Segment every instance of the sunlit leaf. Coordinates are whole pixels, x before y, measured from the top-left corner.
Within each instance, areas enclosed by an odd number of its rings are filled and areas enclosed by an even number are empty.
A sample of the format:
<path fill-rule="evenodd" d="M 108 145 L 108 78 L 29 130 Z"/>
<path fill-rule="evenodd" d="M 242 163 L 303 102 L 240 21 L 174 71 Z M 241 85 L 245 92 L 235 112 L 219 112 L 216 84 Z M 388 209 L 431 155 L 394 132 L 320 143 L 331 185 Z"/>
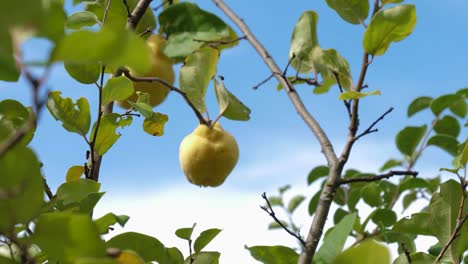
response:
<path fill-rule="evenodd" d="M 367 18 L 369 11 L 369 0 L 354 0 L 350 1 L 346 0 L 326 0 L 327 4 L 338 13 L 339 16 L 346 21 L 352 24 L 359 24 L 363 22 Z"/>
<path fill-rule="evenodd" d="M 64 66 L 69 75 L 79 82 L 81 83 L 88 84 L 92 84 L 96 82 L 99 78 L 101 72 L 101 68 L 99 64 L 97 63 L 84 64 L 76 63 L 66 62 L 65 61 Z"/>
<path fill-rule="evenodd" d="M 56 195 L 58 200 L 62 201 L 63 205 L 67 206 L 66 205 L 79 202 L 83 199 L 88 195 L 92 193 L 97 193 L 100 188 L 100 183 L 92 180 L 86 179 L 79 179 L 64 183 L 58 187 Z"/>
<path fill-rule="evenodd" d="M 82 166 L 73 166 L 69 168 L 66 175 L 66 182 L 70 182 L 76 180 L 78 180 L 84 172 L 84 167 Z"/>
<path fill-rule="evenodd" d="M 253 258 L 263 263 L 274 264 L 296 264 L 299 256 L 297 252 L 292 249 L 288 247 L 282 246 L 254 246 L 250 247 L 244 246 L 250 253 Z"/>
<path fill-rule="evenodd" d="M 160 25 L 160 31 L 166 33 L 169 37 L 164 49 L 164 54 L 177 60 L 182 60 L 193 52 L 205 45 L 209 41 L 229 41 L 237 38 L 231 27 L 227 25 L 224 21 L 217 16 L 198 7 L 195 3 L 185 2 L 172 5 L 159 14 L 158 18 Z M 229 45 L 225 45 L 222 47 L 229 47 Z"/>
<path fill-rule="evenodd" d="M 102 104 L 104 105 L 110 102 L 115 100 L 119 101 L 123 101 L 132 95 L 134 91 L 133 84 L 131 80 L 124 76 L 120 76 L 118 77 L 110 78 L 106 83 L 102 91 Z"/>
<path fill-rule="evenodd" d="M 185 92 L 192 103 L 202 113 L 206 111 L 205 96 L 210 80 L 214 77 L 219 55 L 219 51 L 209 47 L 205 47 L 195 52 L 188 56 L 183 67 L 180 69 L 179 84 L 181 89 Z"/>
<path fill-rule="evenodd" d="M 89 64 L 98 63 L 102 63 L 114 67 L 127 66 L 139 72 L 146 72 L 150 66 L 150 58 L 149 49 L 142 38 L 138 37 L 134 32 L 123 30 L 114 30 L 104 26 L 100 31 L 91 31 L 81 30 L 70 33 L 60 40 L 53 51 L 51 55 L 53 61 L 65 61 L 71 63 Z"/>
<path fill-rule="evenodd" d="M 316 256 L 318 261 L 324 263 L 330 263 L 334 261 L 336 257 L 340 254 L 344 247 L 346 241 L 353 228 L 356 218 L 356 213 L 345 216 L 337 225 L 335 225 L 332 231 L 325 237 L 322 245 L 317 252 Z"/>
<path fill-rule="evenodd" d="M 31 118 L 34 118 L 32 109 L 24 106 L 19 102 L 11 99 L 7 99 L 0 101 L 0 144 L 11 137 L 16 134 L 19 129 L 21 129 L 30 122 Z M 25 134 L 21 140 L 16 144 L 21 145 L 27 145 L 33 138 L 36 127 L 37 126 L 33 126 L 29 132 Z"/>
<path fill-rule="evenodd" d="M 151 135 L 156 136 L 163 136 L 164 134 L 164 127 L 166 123 L 168 120 L 168 116 L 164 114 L 153 112 L 152 116 L 149 118 L 145 118 L 145 119 L 143 123 L 143 128 L 145 132 Z"/>
<path fill-rule="evenodd" d="M 408 107 L 407 112 L 407 116 L 410 117 L 417 113 L 425 109 L 430 107 L 431 104 L 433 99 L 431 97 L 423 96 L 421 97 L 419 97 L 413 100 Z"/>
<path fill-rule="evenodd" d="M 309 54 L 315 46 L 318 46 L 318 42 L 316 28 L 318 21 L 318 16 L 316 12 L 312 11 L 305 11 L 300 17 L 297 22 L 295 26 L 292 34 L 289 55 L 290 60 L 294 54 L 295 58 L 291 62 L 292 67 L 300 72 L 309 72 L 312 68 L 305 63 L 308 58 Z"/>
<path fill-rule="evenodd" d="M 54 91 L 49 93 L 47 104 L 47 108 L 54 118 L 61 121 L 63 126 L 67 131 L 77 133 L 85 137 L 90 127 L 90 109 L 89 104 L 86 98 L 81 97 L 74 103 L 71 98 L 61 98 L 61 91 Z"/>
<path fill-rule="evenodd" d="M 107 214 L 95 220 L 95 223 L 99 230 L 100 235 L 101 234 L 106 234 L 109 232 L 109 228 L 114 225 L 118 223 L 123 228 L 129 219 L 129 216 L 123 215 L 116 215 L 112 213 L 107 213 Z"/>
<path fill-rule="evenodd" d="M 421 252 L 417 252 L 409 254 L 409 258 L 411 259 L 411 262 L 408 261 L 408 256 L 404 253 L 402 253 L 396 258 L 392 264 L 425 264 L 434 263 L 436 258 L 436 257 L 433 256 L 429 254 Z"/>
<path fill-rule="evenodd" d="M 234 120 L 240 120 L 245 121 L 250 119 L 250 114 L 251 110 L 246 106 L 229 91 L 225 88 L 222 78 L 220 81 L 214 80 L 214 85 L 217 99 L 220 110 L 220 114 L 229 119 Z"/>
<path fill-rule="evenodd" d="M 385 171 L 392 168 L 399 166 L 401 166 L 403 161 L 400 160 L 390 159 L 378 170 L 381 172 Z"/>
<path fill-rule="evenodd" d="M 379 263 L 383 264 L 386 263 L 390 263 L 390 253 L 388 248 L 382 245 L 371 239 L 367 239 L 357 245 L 346 250 L 339 255 L 331 264 L 372 264 Z"/>
<path fill-rule="evenodd" d="M 66 23 L 65 27 L 72 29 L 79 29 L 83 27 L 90 26 L 92 26 L 99 22 L 98 18 L 97 18 L 96 14 L 88 11 L 80 11 L 82 12 L 77 12 L 69 16 Z"/>
<path fill-rule="evenodd" d="M 204 231 L 200 233 L 199 238 L 198 236 L 194 243 L 194 249 L 195 253 L 198 253 L 199 252 L 207 245 L 222 231 L 221 229 L 213 228 Z"/>
<path fill-rule="evenodd" d="M 220 253 L 219 252 L 215 252 L 203 251 L 205 252 L 200 252 L 191 256 L 186 258 L 184 264 L 219 264 Z"/>
<path fill-rule="evenodd" d="M 271 206 L 283 206 L 283 202 L 282 197 L 275 196 L 272 196 L 268 197 L 268 200 Z"/>
<path fill-rule="evenodd" d="M 404 39 L 411 34 L 416 24 L 416 10 L 414 5 L 400 5 L 378 11 L 371 20 L 364 34 L 363 42 L 364 50 L 370 54 L 375 55 L 383 55 L 386 51 L 392 42 L 398 42 Z"/>
<path fill-rule="evenodd" d="M 120 133 L 116 133 L 116 130 L 120 127 L 122 128 L 131 124 L 132 118 L 129 116 L 125 117 L 121 117 L 118 113 L 112 113 L 107 115 L 102 116 L 101 120 L 99 124 L 98 135 L 97 133 L 96 139 L 94 143 L 94 150 L 100 155 L 102 155 L 108 151 L 112 146 L 120 137 Z M 90 138 L 94 138 L 94 134 L 96 129 L 96 123 L 93 128 L 92 137 Z"/>
<path fill-rule="evenodd" d="M 434 130 L 439 134 L 444 134 L 449 135 L 456 138 L 459 134 L 461 129 L 460 125 L 457 120 L 457 119 L 452 116 L 448 115 L 445 115 L 435 123 Z"/>
<path fill-rule="evenodd" d="M 381 94 L 380 90 L 374 90 L 376 91 L 366 92 L 348 91 L 344 92 L 339 95 L 339 99 L 342 100 L 359 99 L 367 96 L 374 95 L 379 95 Z"/>
<path fill-rule="evenodd" d="M 98 229 L 89 216 L 84 214 L 74 214 L 67 212 L 61 212 L 59 213 L 46 213 L 41 215 L 36 223 L 34 235 L 34 240 L 39 246 L 43 252 L 52 259 L 59 260 L 64 263 L 71 263 L 75 260 L 81 257 L 105 257 L 105 246 L 99 235 Z"/>
<path fill-rule="evenodd" d="M 408 156 L 409 156 L 413 155 L 416 149 L 423 137 L 427 129 L 427 125 L 425 125 L 418 127 L 410 126 L 406 127 L 397 134 L 396 140 L 396 144 L 400 152 Z"/>
<path fill-rule="evenodd" d="M 129 101 L 129 103 L 134 109 L 140 113 L 146 118 L 150 118 L 152 117 L 154 112 L 152 107 L 146 100 L 142 101 L 141 102 L 139 98 L 139 102 L 134 103 Z"/>
<path fill-rule="evenodd" d="M 132 250 L 134 251 L 147 262 L 155 261 L 159 263 L 165 259 L 166 257 L 164 245 L 157 239 L 153 237 L 139 233 L 133 232 L 127 232 L 115 236 L 106 242 L 106 246 L 116 248 L 123 250 Z"/>
<path fill-rule="evenodd" d="M 117 260 L 119 264 L 145 264 L 145 261 L 135 252 L 131 250 L 123 250 L 119 255 L 116 260 Z"/>
<path fill-rule="evenodd" d="M 308 59 L 303 63 L 309 64 L 310 67 L 313 68 L 316 73 L 320 73 L 324 81 L 324 86 L 329 86 L 333 83 L 335 83 L 339 80 L 340 85 L 344 90 L 349 91 L 352 87 L 352 81 L 349 63 L 345 58 L 334 49 L 323 49 L 317 46 L 312 49 Z"/>

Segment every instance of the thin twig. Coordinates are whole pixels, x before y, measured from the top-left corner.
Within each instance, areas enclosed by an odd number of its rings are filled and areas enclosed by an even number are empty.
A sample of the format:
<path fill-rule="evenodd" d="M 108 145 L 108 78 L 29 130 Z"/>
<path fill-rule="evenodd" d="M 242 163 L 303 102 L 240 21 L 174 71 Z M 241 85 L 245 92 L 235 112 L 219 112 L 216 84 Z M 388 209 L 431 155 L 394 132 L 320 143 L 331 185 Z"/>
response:
<path fill-rule="evenodd" d="M 266 83 L 271 79 L 273 78 L 275 74 L 273 73 L 271 74 L 270 75 L 270 76 L 263 80 L 259 83 L 253 87 L 252 88 L 252 89 L 256 90 L 261 86 Z"/>
<path fill-rule="evenodd" d="M 401 243 L 401 246 L 404 253 L 408 262 L 409 263 L 411 264 L 412 262 L 412 261 L 409 250 L 407 249 L 405 244 L 403 243 Z"/>
<path fill-rule="evenodd" d="M 147 34 L 152 32 L 154 30 L 150 27 L 149 27 L 144 30 L 146 31 L 144 31 L 137 36 L 142 37 Z"/>
<path fill-rule="evenodd" d="M 349 100 L 343 100 L 344 105 L 347 111 L 349 118 L 351 119 L 352 116 L 351 111 L 351 104 Z M 341 93 L 345 92 L 344 91 L 341 84 L 338 73 L 334 72 L 333 73 L 334 77 L 337 82 L 340 92 Z"/>
<path fill-rule="evenodd" d="M 132 15 L 132 14 L 129 6 L 126 0 L 123 0 L 123 3 L 126 8 L 127 16 L 128 20 Z"/>
<path fill-rule="evenodd" d="M 357 182 L 369 182 L 378 181 L 384 179 L 388 179 L 394 176 L 405 176 L 410 175 L 414 177 L 418 176 L 418 172 L 409 170 L 405 171 L 395 171 L 391 170 L 388 172 L 383 174 L 377 175 L 370 177 L 362 177 L 344 178 L 340 180 L 339 179 L 339 184 L 342 185 Z"/>
<path fill-rule="evenodd" d="M 374 126 L 379 122 L 384 119 L 384 117 L 394 110 L 394 109 L 395 108 L 391 107 L 377 119 L 370 125 L 367 129 L 357 136 L 356 136 L 354 140 L 356 141 L 360 138 L 368 134 L 373 133 L 378 131 L 378 129 L 373 129 Z"/>
<path fill-rule="evenodd" d="M 264 193 L 263 192 L 262 197 L 266 202 L 268 207 L 264 206 L 260 206 L 260 208 L 270 215 L 274 220 L 277 223 L 289 234 L 297 239 L 300 243 L 303 248 L 307 247 L 306 246 L 306 243 L 299 233 L 294 232 L 292 231 L 287 227 L 277 218 L 275 213 L 266 195 L 266 193 Z"/>
<path fill-rule="evenodd" d="M 203 124 L 209 126 L 209 125 L 208 121 L 204 119 L 202 114 L 200 112 L 190 100 L 185 92 L 162 79 L 157 77 L 138 77 L 132 76 L 128 70 L 123 70 L 123 73 L 126 77 L 135 82 L 154 82 L 161 83 L 172 91 L 176 92 L 182 96 L 187 103 L 192 109 L 195 114 L 199 120 L 200 124 Z"/>
<path fill-rule="evenodd" d="M 289 60 L 283 72 L 283 76 L 286 76 L 287 74 L 287 70 L 288 72 L 289 67 L 296 56 L 294 52 Z M 300 66 L 300 63 L 299 64 Z"/>

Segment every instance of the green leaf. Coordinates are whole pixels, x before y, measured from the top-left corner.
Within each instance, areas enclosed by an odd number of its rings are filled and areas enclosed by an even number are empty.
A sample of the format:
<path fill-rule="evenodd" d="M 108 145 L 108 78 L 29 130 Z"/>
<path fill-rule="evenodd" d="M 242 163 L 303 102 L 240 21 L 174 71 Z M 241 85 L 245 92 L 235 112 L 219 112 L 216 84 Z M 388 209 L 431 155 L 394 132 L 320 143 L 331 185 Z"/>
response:
<path fill-rule="evenodd" d="M 99 124 L 99 128 L 94 145 L 94 149 L 100 156 L 106 153 L 120 137 L 120 133 L 116 133 L 117 128 L 121 127 L 122 128 L 130 125 L 132 120 L 131 116 L 123 117 L 116 113 L 112 113 L 107 115 L 102 116 L 101 120 Z M 93 128 L 92 137 L 90 138 L 94 138 L 94 134 L 96 129 L 96 123 Z"/>
<path fill-rule="evenodd" d="M 13 54 L 13 42 L 12 38 L 10 34 L 7 30 L 0 28 L 0 61 L 2 61 L 2 67 L 0 67 L 0 80 L 11 82 L 16 82 L 20 75 L 20 68 L 16 65 L 15 60 Z M 6 8 L 4 5 L 2 9 Z"/>
<path fill-rule="evenodd" d="M 184 263 L 184 259 L 183 255 L 180 251 L 180 250 L 174 247 L 170 248 L 166 248 L 166 259 L 168 261 L 164 263 L 171 264 L 180 264 Z"/>
<path fill-rule="evenodd" d="M 408 258 L 405 253 L 401 253 L 398 257 L 398 258 L 394 260 L 393 264 L 426 264 L 434 263 L 436 259 L 436 257 L 430 255 L 422 252 L 416 252 L 409 255 L 410 259 L 411 259 L 411 263 L 408 260 Z"/>
<path fill-rule="evenodd" d="M 382 201 L 381 196 L 381 191 L 382 191 L 380 187 L 377 183 L 373 182 L 367 184 L 362 188 L 361 189 L 360 194 L 364 201 L 365 202 L 369 205 L 373 207 L 377 207 L 377 206 L 381 205 Z"/>
<path fill-rule="evenodd" d="M 421 188 L 427 188 L 429 189 L 431 187 L 429 182 L 427 180 L 420 178 L 415 178 L 411 176 L 407 176 L 400 182 L 399 191 L 402 192 L 406 190 Z"/>
<path fill-rule="evenodd" d="M 397 215 L 394 211 L 390 209 L 386 209 L 378 208 L 372 214 L 372 220 L 375 224 L 380 225 L 387 227 L 391 226 L 396 223 L 397 219 Z"/>
<path fill-rule="evenodd" d="M 318 203 L 320 199 L 320 195 L 321 193 L 319 190 L 311 199 L 308 206 L 308 211 L 310 216 L 311 216 L 315 213 Z"/>
<path fill-rule="evenodd" d="M 7 99 L 0 102 L 0 144 L 14 135 L 17 131 L 25 126 L 30 121 L 34 114 L 31 108 L 26 108 L 20 102 L 11 99 Z M 24 136 L 18 143 L 18 145 L 27 145 L 32 140 L 36 126 L 33 126 L 31 130 L 27 133 Z"/>
<path fill-rule="evenodd" d="M 378 11 L 371 20 L 364 34 L 363 42 L 364 50 L 372 55 L 383 55 L 386 51 L 392 42 L 398 42 L 404 39 L 411 34 L 416 24 L 416 11 L 414 5 L 400 5 Z"/>
<path fill-rule="evenodd" d="M 98 63 L 102 63 L 111 67 L 115 67 L 126 66 L 131 68 L 138 72 L 146 72 L 150 66 L 150 52 L 143 39 L 139 37 L 133 32 L 125 30 L 113 30 L 108 27 L 103 27 L 99 32 L 91 31 L 81 30 L 70 33 L 61 39 L 57 44 L 51 55 L 52 61 L 65 61 L 71 63 L 89 64 Z"/>
<path fill-rule="evenodd" d="M 238 39 L 233 30 L 221 19 L 215 15 L 199 8 L 195 3 L 183 2 L 182 3 L 174 4 L 161 12 L 158 18 L 160 25 L 160 31 L 166 33 L 169 37 L 164 49 L 164 53 L 168 56 L 178 60 L 182 60 L 201 47 L 206 45 L 206 41 L 228 41 Z"/>
<path fill-rule="evenodd" d="M 448 180 L 440 185 L 440 193 L 434 194 L 429 205 L 431 223 L 433 232 L 438 239 L 440 244 L 445 245 L 449 239 L 456 225 L 457 218 L 460 204 L 461 194 L 461 188 L 459 183 L 454 180 Z M 447 257 L 452 257 L 458 260 L 457 251 L 456 253 L 459 240 L 454 240 L 451 245 L 447 253 Z M 463 215 L 468 213 L 468 207 L 465 203 L 463 210 Z"/>
<path fill-rule="evenodd" d="M 405 249 L 409 252 L 415 252 L 416 250 L 416 246 L 414 242 L 415 238 L 416 239 L 417 235 L 410 234 L 406 233 L 401 233 L 389 230 L 384 230 L 383 233 L 383 242 L 385 242 L 388 244 L 394 243 L 398 244 L 398 252 L 403 252 L 403 244 Z"/>
<path fill-rule="evenodd" d="M 292 249 L 288 247 L 282 246 L 254 246 L 250 247 L 244 246 L 250 253 L 253 258 L 263 263 L 272 264 L 296 264 L 299 256 L 297 252 Z"/>
<path fill-rule="evenodd" d="M 198 253 L 207 245 L 222 231 L 221 229 L 213 228 L 211 229 L 209 229 L 202 232 L 200 234 L 197 238 L 194 243 L 194 249 L 195 253 Z"/>
<path fill-rule="evenodd" d="M 318 21 L 318 16 L 316 12 L 312 11 L 307 11 L 302 13 L 295 26 L 292 34 L 289 55 L 290 60 L 294 54 L 295 58 L 291 62 L 291 66 L 296 70 L 303 73 L 308 72 L 313 68 L 306 63 L 305 63 L 308 58 L 310 53 L 314 47 L 318 46 L 318 42 L 316 29 Z"/>
<path fill-rule="evenodd" d="M 468 110 L 467 108 L 468 108 L 465 96 L 460 96 L 454 103 L 449 106 L 449 108 L 451 111 L 453 113 L 458 116 L 462 118 L 465 118 L 467 114 Z"/>
<path fill-rule="evenodd" d="M 382 4 L 384 5 L 392 3 L 394 3 L 394 4 L 403 2 L 405 0 L 381 0 Z"/>
<path fill-rule="evenodd" d="M 379 170 L 381 172 L 388 170 L 395 167 L 401 166 L 403 162 L 402 160 L 389 159 Z"/>
<path fill-rule="evenodd" d="M 216 96 L 220 110 L 220 115 L 221 115 L 229 119 L 234 120 L 246 121 L 250 119 L 250 114 L 251 110 L 246 106 L 229 91 L 225 88 L 222 77 L 219 82 L 215 78 L 214 85 Z"/>
<path fill-rule="evenodd" d="M 328 176 L 329 172 L 329 168 L 326 166 L 321 165 L 323 166 L 318 166 L 311 170 L 308 176 L 307 182 L 309 186 L 310 185 L 318 179 L 323 177 Z"/>
<path fill-rule="evenodd" d="M 0 232 L 4 233 L 11 232 L 15 224 L 28 224 L 39 212 L 44 203 L 43 194 L 43 179 L 40 173 L 40 164 L 36 156 L 32 150 L 18 144 L 16 147 L 11 148 L 4 154 L 0 158 L 0 173 L 1 177 L 0 184 Z"/>
<path fill-rule="evenodd" d="M 340 17 L 344 20 L 352 24 L 359 24 L 364 21 L 367 17 L 369 12 L 369 1 L 365 0 L 354 0 L 350 1 L 344 0 L 326 0 L 328 6 L 335 10 Z"/>
<path fill-rule="evenodd" d="M 431 104 L 433 99 L 431 97 L 425 96 L 421 96 L 423 97 L 419 97 L 413 100 L 408 107 L 407 112 L 407 116 L 410 117 L 419 112 L 425 109 L 430 107 Z"/>
<path fill-rule="evenodd" d="M 360 99 L 361 98 L 372 95 L 379 95 L 381 94 L 380 90 L 374 90 L 376 91 L 366 92 L 348 91 L 344 92 L 339 95 L 339 99 L 342 100 Z"/>
<path fill-rule="evenodd" d="M 412 156 L 423 137 L 427 129 L 427 125 L 425 125 L 418 127 L 410 126 L 406 127 L 397 134 L 396 140 L 396 144 L 400 152 L 408 156 Z"/>
<path fill-rule="evenodd" d="M 100 188 L 100 183 L 92 180 L 86 179 L 79 179 L 64 183 L 58 187 L 56 195 L 58 200 L 63 202 L 63 205 L 66 206 L 70 204 L 77 203 L 84 199 L 88 195 L 92 193 L 97 193 Z"/>
<path fill-rule="evenodd" d="M 166 123 L 168 120 L 168 116 L 164 114 L 153 112 L 152 116 L 149 118 L 145 118 L 145 119 L 143 123 L 143 128 L 145 132 L 151 135 L 156 136 L 163 136 L 164 134 L 164 127 Z"/>
<path fill-rule="evenodd" d="M 341 206 L 345 205 L 346 203 L 347 194 L 346 194 L 344 189 L 340 187 L 336 190 L 335 196 L 333 197 L 333 201 L 337 204 Z"/>
<path fill-rule="evenodd" d="M 220 254 L 219 252 L 199 252 L 198 254 L 194 254 L 191 256 L 192 260 L 188 256 L 183 264 L 219 264 L 219 260 Z"/>
<path fill-rule="evenodd" d="M 283 203 L 282 197 L 274 196 L 270 196 L 272 197 L 268 197 L 268 200 L 271 206 L 281 206 L 285 205 Z"/>
<path fill-rule="evenodd" d="M 186 240 L 190 240 L 191 238 L 191 236 L 196 225 L 196 223 L 194 223 L 192 227 L 188 228 L 182 228 L 178 229 L 175 231 L 175 235 L 180 238 Z"/>
<path fill-rule="evenodd" d="M 110 247 L 117 248 L 123 250 L 132 250 L 134 251 L 147 262 L 154 261 L 161 263 L 166 257 L 165 247 L 159 240 L 153 237 L 144 234 L 133 232 L 128 232 L 117 235 L 106 242 L 106 247 Z"/>
<path fill-rule="evenodd" d="M 339 254 L 340 254 L 349 235 L 353 229 L 353 226 L 356 220 L 356 213 L 345 216 L 324 239 L 322 246 L 319 249 L 316 256 L 318 261 L 324 263 L 332 263 Z"/>
<path fill-rule="evenodd" d="M 434 130 L 439 134 L 443 134 L 451 136 L 455 138 L 459 135 L 461 129 L 460 125 L 457 120 L 457 119 L 452 116 L 448 115 L 445 115 L 435 123 Z"/>
<path fill-rule="evenodd" d="M 404 196 L 403 199 L 402 203 L 403 205 L 403 210 L 406 210 L 412 203 L 418 199 L 417 194 L 417 192 L 412 191 Z"/>
<path fill-rule="evenodd" d="M 67 212 L 61 212 L 59 213 L 48 213 L 42 214 L 38 219 L 35 228 L 33 240 L 49 258 L 57 260 L 66 263 L 71 263 L 81 257 L 105 257 L 105 246 L 99 235 L 98 229 L 89 216 L 84 214 L 74 214 Z"/>
<path fill-rule="evenodd" d="M 301 195 L 298 195 L 294 197 L 289 201 L 288 206 L 287 208 L 290 213 L 293 213 L 300 204 L 305 200 L 305 196 Z"/>
<path fill-rule="evenodd" d="M 309 64 L 310 68 L 314 69 L 314 72 L 321 74 L 323 79 L 323 85 L 326 87 L 330 87 L 333 83 L 337 83 L 337 77 L 341 86 L 341 87 L 348 91 L 352 88 L 352 79 L 351 75 L 350 68 L 348 61 L 343 57 L 334 49 L 323 49 L 318 46 L 314 47 L 309 55 L 309 58 L 303 62 Z"/>
<path fill-rule="evenodd" d="M 443 111 L 448 108 L 458 100 L 458 96 L 453 94 L 446 94 L 448 95 L 443 95 L 433 100 L 430 106 L 432 111 L 435 114 L 433 115 L 438 115 Z"/>
<path fill-rule="evenodd" d="M 64 62 L 64 66 L 69 75 L 77 81 L 84 84 L 91 84 L 95 83 L 99 79 L 101 72 L 101 68 L 99 64 L 97 63 L 82 64 L 78 63 Z"/>
<path fill-rule="evenodd" d="M 97 18 L 96 14 L 88 11 L 80 11 L 82 12 L 77 12 L 68 17 L 67 21 L 65 25 L 65 26 L 70 29 L 80 29 L 87 26 L 92 26 L 99 22 L 98 18 Z"/>
<path fill-rule="evenodd" d="M 466 165 L 468 161 L 468 144 L 465 144 L 460 156 L 460 161 L 462 165 L 466 168 Z"/>
<path fill-rule="evenodd" d="M 371 239 L 367 239 L 353 247 L 346 250 L 338 256 L 331 264 L 365 264 L 386 263 L 390 263 L 390 253 L 388 248 L 378 243 Z"/>
<path fill-rule="evenodd" d="M 381 188 L 383 191 L 383 196 L 384 206 L 387 206 L 391 204 L 399 191 L 396 185 L 387 180 L 383 180 L 379 182 L 380 189 Z"/>
<path fill-rule="evenodd" d="M 180 69 L 179 83 L 180 87 L 187 95 L 190 100 L 199 111 L 203 113 L 206 111 L 205 98 L 206 91 L 210 81 L 214 77 L 219 56 L 219 51 L 209 47 L 205 47 L 195 52 L 188 56 L 183 67 Z"/>
<path fill-rule="evenodd" d="M 116 215 L 112 213 L 107 213 L 107 214 L 99 218 L 94 221 L 101 235 L 106 234 L 109 232 L 109 228 L 117 223 L 123 228 L 129 219 L 129 217 L 125 215 Z"/>
<path fill-rule="evenodd" d="M 279 193 L 282 194 L 283 194 L 291 188 L 291 185 L 288 184 L 279 188 Z"/>
<path fill-rule="evenodd" d="M 71 98 L 61 98 L 61 91 L 54 91 L 49 93 L 47 104 L 47 108 L 54 118 L 61 121 L 63 126 L 67 131 L 76 133 L 84 136 L 88 133 L 90 126 L 90 109 L 89 104 L 86 98 L 81 97 L 74 103 Z"/>
<path fill-rule="evenodd" d="M 61 0 L 49 0 L 47 1 L 42 1 L 43 7 L 44 16 L 42 17 L 41 22 L 37 29 L 37 36 L 48 38 L 54 42 L 56 42 L 61 39 L 65 32 L 64 25 L 67 19 L 66 14 L 64 10 L 64 2 Z M 28 8 L 32 8 L 29 5 Z"/>
<path fill-rule="evenodd" d="M 91 193 L 85 196 L 79 203 L 79 208 L 78 212 L 86 214 L 89 214 L 93 212 L 94 208 L 105 193 L 106 192 L 99 192 L 95 193 Z"/>
<path fill-rule="evenodd" d="M 123 101 L 132 95 L 134 92 L 133 84 L 131 80 L 124 76 L 117 77 L 113 77 L 108 80 L 103 88 L 102 93 L 102 106 L 112 101 Z"/>
<path fill-rule="evenodd" d="M 344 217 L 350 214 L 351 213 L 341 208 L 338 208 L 335 212 L 333 218 L 333 222 L 335 225 L 339 223 Z"/>
<path fill-rule="evenodd" d="M 84 171 L 84 167 L 82 166 L 73 166 L 69 168 L 66 175 L 66 182 L 69 182 L 74 181 L 80 179 L 81 175 L 83 175 Z"/>
<path fill-rule="evenodd" d="M 431 145 L 436 146 L 444 150 L 453 156 L 457 155 L 458 146 L 458 142 L 455 137 L 450 136 L 446 135 L 434 135 L 436 136 L 432 136 L 427 142 L 427 146 Z"/>
<path fill-rule="evenodd" d="M 146 100 L 140 102 L 141 98 L 140 96 L 139 101 L 139 102 L 134 103 L 129 101 L 129 103 L 134 109 L 140 113 L 146 118 L 150 118 L 152 117 L 154 112 L 152 107 Z M 145 99 L 148 97 L 144 97 Z M 139 95 L 141 95 L 140 93 Z"/>
<path fill-rule="evenodd" d="M 283 228 L 279 223 L 275 221 L 276 222 L 271 222 L 268 227 L 269 230 L 278 229 Z M 289 225 L 286 221 L 282 220 L 278 220 L 285 226 L 288 227 Z"/>

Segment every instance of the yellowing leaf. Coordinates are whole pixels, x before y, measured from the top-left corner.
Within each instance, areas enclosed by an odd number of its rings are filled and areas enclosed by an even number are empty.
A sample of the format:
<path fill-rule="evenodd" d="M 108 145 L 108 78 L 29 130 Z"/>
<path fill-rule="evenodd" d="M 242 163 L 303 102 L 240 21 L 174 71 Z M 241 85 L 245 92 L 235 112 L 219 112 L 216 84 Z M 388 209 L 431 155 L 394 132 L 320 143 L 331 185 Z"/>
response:
<path fill-rule="evenodd" d="M 376 91 L 368 92 L 364 92 L 350 91 L 344 92 L 339 95 L 339 99 L 342 100 L 359 99 L 367 96 L 374 95 L 379 95 L 381 94 L 380 90 L 374 90 Z"/>
<path fill-rule="evenodd" d="M 151 135 L 156 136 L 163 136 L 164 134 L 164 126 L 165 124 L 168 120 L 168 116 L 164 114 L 153 112 L 152 116 L 149 118 L 145 118 L 144 122 L 143 123 L 143 128 L 145 132 Z"/>
<path fill-rule="evenodd" d="M 84 172 L 84 167 L 82 166 L 73 166 L 69 168 L 67 173 L 66 176 L 66 182 L 70 182 L 76 180 L 78 180 Z"/>
<path fill-rule="evenodd" d="M 121 252 L 118 257 L 117 260 L 119 264 L 144 264 L 145 262 L 142 258 L 133 251 L 129 250 L 125 250 Z"/>

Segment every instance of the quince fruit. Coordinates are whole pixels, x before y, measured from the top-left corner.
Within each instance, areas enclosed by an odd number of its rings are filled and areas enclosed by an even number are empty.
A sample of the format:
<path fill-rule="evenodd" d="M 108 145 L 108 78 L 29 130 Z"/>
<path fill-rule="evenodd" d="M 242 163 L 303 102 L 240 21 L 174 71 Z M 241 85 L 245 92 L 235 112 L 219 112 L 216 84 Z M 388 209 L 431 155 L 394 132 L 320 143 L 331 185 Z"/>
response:
<path fill-rule="evenodd" d="M 211 127 L 201 124 L 190 134 L 184 138 L 180 145 L 179 155 L 179 159 L 181 167 L 188 180 L 193 184 L 200 186 L 208 186 L 215 187 L 222 184 L 235 166 L 239 157 L 239 151 L 237 143 L 234 137 L 228 132 L 223 129 L 219 123 L 216 123 Z"/>
<path fill-rule="evenodd" d="M 166 41 L 162 35 L 151 35 L 146 41 L 147 46 L 150 48 L 151 54 L 151 67 L 149 71 L 144 73 L 137 72 L 131 69 L 130 70 L 130 75 L 137 77 L 158 77 L 172 85 L 174 82 L 175 77 L 173 68 L 172 66 L 174 61 L 163 54 L 162 47 Z M 136 102 L 138 98 L 137 91 L 148 93 L 150 96 L 150 105 L 154 107 L 162 103 L 166 98 L 170 90 L 169 88 L 162 84 L 157 82 L 133 82 L 135 93 L 126 100 Z M 117 102 L 118 105 L 126 109 L 128 109 L 132 106 L 126 101 L 121 102 Z"/>

